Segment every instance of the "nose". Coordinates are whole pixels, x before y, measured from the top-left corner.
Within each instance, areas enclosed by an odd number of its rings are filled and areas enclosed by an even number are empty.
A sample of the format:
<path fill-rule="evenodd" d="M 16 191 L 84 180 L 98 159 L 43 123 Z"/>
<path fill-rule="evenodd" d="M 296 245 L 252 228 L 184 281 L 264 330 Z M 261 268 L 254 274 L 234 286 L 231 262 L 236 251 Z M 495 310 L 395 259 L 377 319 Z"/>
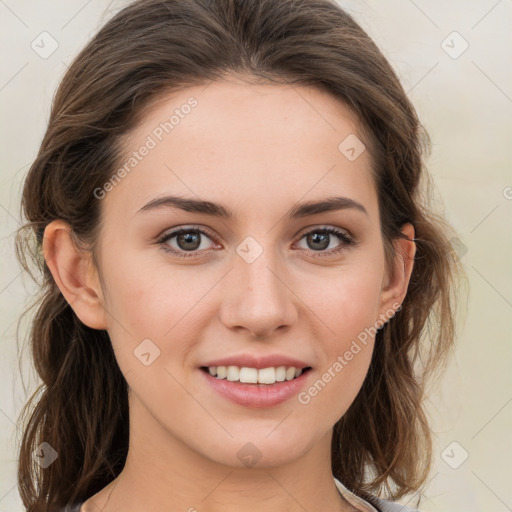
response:
<path fill-rule="evenodd" d="M 297 306 L 299 301 L 288 281 L 290 280 L 283 264 L 279 264 L 274 257 L 267 257 L 265 250 L 255 261 L 249 263 L 236 254 L 234 258 L 234 268 L 228 275 L 223 285 L 220 314 L 222 323 L 230 330 L 247 331 L 255 338 L 269 338 L 278 330 L 285 330 L 297 322 L 298 316 Z"/>

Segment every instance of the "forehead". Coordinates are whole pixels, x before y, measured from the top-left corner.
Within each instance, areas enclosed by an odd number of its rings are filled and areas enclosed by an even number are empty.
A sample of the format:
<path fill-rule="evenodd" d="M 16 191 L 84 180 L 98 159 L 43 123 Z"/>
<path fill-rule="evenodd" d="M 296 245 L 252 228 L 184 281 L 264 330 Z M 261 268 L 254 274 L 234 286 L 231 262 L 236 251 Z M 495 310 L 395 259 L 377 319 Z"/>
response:
<path fill-rule="evenodd" d="M 123 141 L 124 155 L 117 168 L 126 170 L 107 194 L 104 207 L 122 208 L 125 215 L 131 215 L 155 196 L 170 192 L 228 204 L 235 210 L 262 212 L 265 208 L 294 203 L 301 199 L 311 200 L 328 195 L 345 195 L 365 204 L 370 211 L 375 198 L 374 184 L 371 175 L 371 157 L 356 117 L 344 104 L 329 94 L 314 87 L 282 85 L 256 85 L 234 80 L 226 80 L 176 91 L 161 97 L 147 108 L 138 125 Z M 347 158 L 347 144 L 362 152 L 355 158 Z"/>

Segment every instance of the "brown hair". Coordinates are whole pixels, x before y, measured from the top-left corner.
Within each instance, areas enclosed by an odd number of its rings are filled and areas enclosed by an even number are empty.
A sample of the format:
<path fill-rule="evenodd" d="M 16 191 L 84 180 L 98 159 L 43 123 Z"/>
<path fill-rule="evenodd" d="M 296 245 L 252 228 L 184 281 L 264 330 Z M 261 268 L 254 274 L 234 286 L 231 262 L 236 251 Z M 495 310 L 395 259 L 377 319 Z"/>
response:
<path fill-rule="evenodd" d="M 455 278 L 463 273 L 446 234 L 453 231 L 442 216 L 432 213 L 429 203 L 431 183 L 423 162 L 430 149 L 430 141 L 390 64 L 364 30 L 332 0 L 137 0 L 123 9 L 102 28 L 75 59 L 63 79 L 54 98 L 47 130 L 23 186 L 22 215 L 28 220 L 17 234 L 16 251 L 22 266 L 37 280 L 30 267 L 34 264 L 42 276 L 40 295 L 29 309 L 37 307 L 29 335 L 34 366 L 43 382 L 20 413 L 23 435 L 19 453 L 18 480 L 20 495 L 29 512 L 44 512 L 94 495 L 122 471 L 128 448 L 128 386 L 118 366 L 106 331 L 91 329 L 81 323 L 55 283 L 40 251 L 44 227 L 57 218 L 68 222 L 77 244 L 94 252 L 101 219 L 100 203 L 92 193 L 112 176 L 122 158 L 122 140 L 143 116 L 149 104 L 164 93 L 234 75 L 270 83 L 285 83 L 314 86 L 335 96 L 356 114 L 372 154 L 380 211 L 382 234 L 388 266 L 393 257 L 393 241 L 402 235 L 399 228 L 410 221 L 415 229 L 416 255 L 408 292 L 399 312 L 377 332 L 374 351 L 366 380 L 346 414 L 336 423 L 332 443 L 332 473 L 356 494 L 370 501 L 374 493 L 395 499 L 421 489 L 431 468 L 432 438 L 424 407 L 426 378 L 443 367 L 455 341 Z M 57 451 L 59 457 L 44 470 L 33 461 L 32 452 L 44 441 Z"/>

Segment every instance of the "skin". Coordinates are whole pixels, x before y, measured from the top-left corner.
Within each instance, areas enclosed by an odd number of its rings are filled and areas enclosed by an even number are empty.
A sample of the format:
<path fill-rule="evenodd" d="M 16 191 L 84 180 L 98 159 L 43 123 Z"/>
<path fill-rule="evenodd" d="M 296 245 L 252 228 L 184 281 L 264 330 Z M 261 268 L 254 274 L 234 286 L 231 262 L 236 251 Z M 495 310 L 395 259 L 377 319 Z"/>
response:
<path fill-rule="evenodd" d="M 369 149 L 350 162 L 337 147 L 351 133 L 363 140 L 355 116 L 335 98 L 315 88 L 280 85 L 251 85 L 232 79 L 167 95 L 154 105 L 125 142 L 128 156 L 140 147 L 155 128 L 192 95 L 199 103 L 101 202 L 103 225 L 99 236 L 98 269 L 94 266 L 90 253 L 79 251 L 72 242 L 69 226 L 57 219 L 46 228 L 43 249 L 48 265 L 59 288 L 82 322 L 90 327 L 108 330 L 120 368 L 129 384 L 130 442 L 127 463 L 119 477 L 83 505 L 82 512 L 123 510 L 127 512 L 146 510 L 210 512 L 244 510 L 259 511 L 356 510 L 337 493 L 331 474 L 330 447 L 333 426 L 352 404 L 367 374 L 374 343 L 372 336 L 358 354 L 305 406 L 294 397 L 276 406 L 256 410 L 229 402 L 206 385 L 199 364 L 230 354 L 286 354 L 305 361 L 312 367 L 303 389 L 309 388 L 349 348 L 358 335 L 397 308 L 405 296 L 413 264 L 415 243 L 403 240 L 396 241 L 395 273 L 385 267 L 376 190 L 370 172 L 372 162 Z M 168 207 L 137 213 L 148 201 L 170 193 L 219 203 L 234 211 L 235 219 L 227 220 Z M 361 202 L 368 214 L 349 208 L 288 221 L 284 215 L 298 203 L 323 199 L 336 194 Z M 156 239 L 173 228 L 192 225 L 205 227 L 216 239 L 201 235 L 201 245 L 193 258 L 181 258 L 163 251 L 163 244 L 185 252 L 176 237 L 159 246 Z M 331 234 L 328 248 L 317 249 L 304 233 L 328 226 L 348 231 L 358 242 L 334 255 L 327 252 L 343 243 Z M 148 337 L 160 349 L 160 356 L 147 367 L 133 354 L 137 346 Z M 255 239 L 264 252 L 249 264 L 235 250 L 248 235 Z M 245 466 L 236 453 L 250 441 L 262 456 L 253 467 Z M 412 239 L 415 230 L 408 224 L 402 231 Z"/>

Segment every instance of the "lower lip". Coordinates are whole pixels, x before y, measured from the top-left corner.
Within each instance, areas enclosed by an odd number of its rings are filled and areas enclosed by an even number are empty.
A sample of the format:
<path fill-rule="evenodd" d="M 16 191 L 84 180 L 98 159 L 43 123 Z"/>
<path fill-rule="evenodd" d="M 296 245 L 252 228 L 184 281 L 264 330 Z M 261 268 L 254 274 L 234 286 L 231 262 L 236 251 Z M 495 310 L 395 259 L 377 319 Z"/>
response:
<path fill-rule="evenodd" d="M 198 370 L 203 374 L 208 383 L 213 389 L 226 398 L 234 403 L 248 407 L 257 408 L 271 407 L 284 402 L 298 393 L 303 386 L 311 370 L 302 373 L 300 376 L 289 381 L 277 382 L 273 384 L 248 384 L 237 382 L 228 381 L 227 379 L 218 379 L 202 369 Z"/>

